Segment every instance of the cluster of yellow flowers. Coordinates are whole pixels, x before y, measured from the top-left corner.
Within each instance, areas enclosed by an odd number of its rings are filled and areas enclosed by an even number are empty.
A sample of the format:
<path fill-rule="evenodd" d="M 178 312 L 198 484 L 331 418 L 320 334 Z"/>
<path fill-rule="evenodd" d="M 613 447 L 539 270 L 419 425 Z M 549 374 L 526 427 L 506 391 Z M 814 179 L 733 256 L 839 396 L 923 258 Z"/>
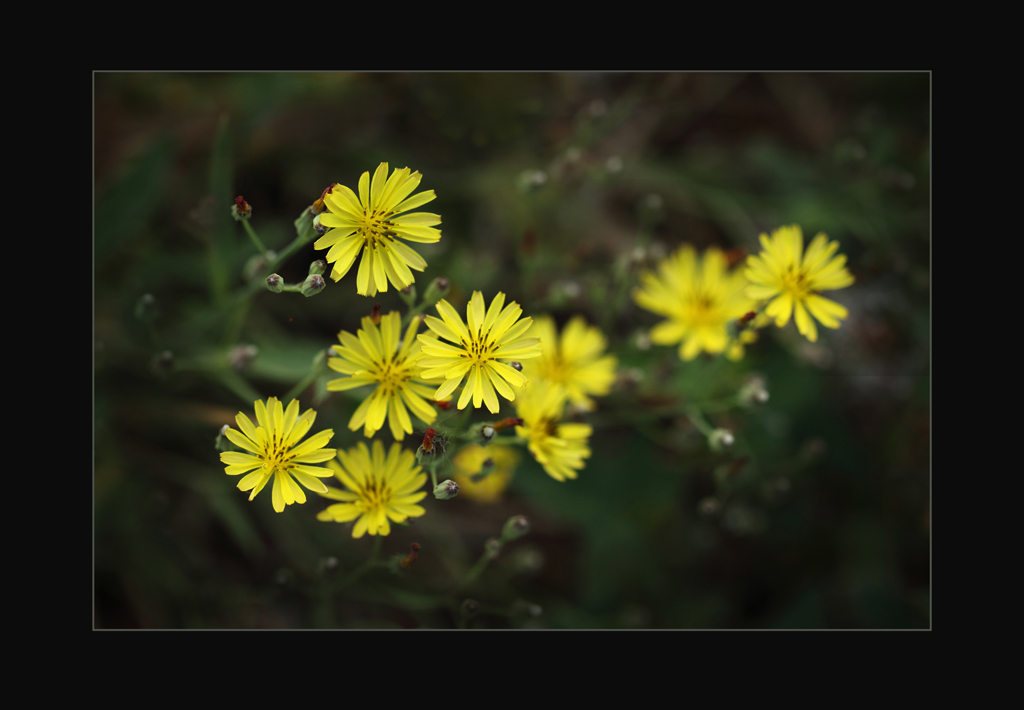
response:
<path fill-rule="evenodd" d="M 247 474 L 237 486 L 252 498 L 274 477 L 272 504 L 277 513 L 306 498 L 301 486 L 338 502 L 317 515 L 321 521 L 354 522 L 352 536 L 389 534 L 391 525 L 424 514 L 422 487 L 427 479 L 414 454 L 397 443 L 413 432 L 411 414 L 428 426 L 438 418 L 434 405 L 446 406 L 461 385 L 457 409 L 486 407 L 492 415 L 500 411 L 499 397 L 514 403 L 517 418 L 505 420 L 544 469 L 555 480 L 575 479 L 590 455 L 591 425 L 567 421 L 567 410 L 594 410 L 594 397 L 608 394 L 615 378 L 616 358 L 605 354 L 607 343 L 602 332 L 575 315 L 559 333 L 551 316 L 523 317 L 521 307 L 499 292 L 487 307 L 482 292 L 474 291 L 464 317 L 444 298 L 436 303 L 437 316 L 413 317 L 404 330 L 399 312 L 363 318 L 356 334 L 341 331 L 328 366 L 343 376 L 326 383 L 330 392 L 375 385 L 348 421 L 348 428 L 372 438 L 386 423 L 396 441 L 386 453 L 382 442 L 360 443 L 346 451 L 325 448 L 334 430 L 324 430 L 300 444 L 317 415 L 311 409 L 300 414 L 297 400 L 285 407 L 275 398 L 254 403 L 258 427 L 240 411 L 236 419 L 239 430 L 225 428 L 226 439 L 250 453 L 222 452 L 227 475 Z M 820 291 L 843 288 L 854 282 L 836 243 L 819 233 L 804 252 L 801 228 L 792 225 L 761 236 L 762 253 L 749 257 L 745 270 L 730 269 L 722 251 L 711 249 L 701 258 L 687 245 L 642 276 L 633 296 L 639 306 L 668 318 L 650 332 L 653 343 L 679 345 L 679 357 L 690 361 L 702 351 L 737 358 L 771 317 L 781 327 L 793 316 L 800 332 L 813 341 L 818 337 L 813 317 L 832 329 L 848 314 L 844 307 L 819 295 Z M 358 182 L 358 195 L 343 185 L 333 184 L 315 204 L 320 225 L 329 229 L 313 246 L 326 250 L 334 281 L 342 279 L 362 253 L 356 279 L 357 293 L 370 297 L 393 286 L 401 290 L 414 282 L 413 270 L 424 271 L 426 260 L 401 241 L 437 242 L 440 215 L 412 210 L 436 198 L 433 190 L 412 195 L 422 176 L 405 168 L 388 173 L 388 163 L 381 163 L 372 177 L 365 171 Z M 456 477 L 466 495 L 485 501 L 496 500 L 508 484 L 520 456 L 512 446 L 464 446 L 455 457 Z M 334 476 L 345 488 L 327 487 L 320 479 Z M 309 465 L 327 462 L 328 468 Z"/>
<path fill-rule="evenodd" d="M 761 252 L 748 257 L 745 269 L 729 269 L 725 254 L 716 248 L 710 248 L 701 259 L 690 245 L 685 246 L 659 264 L 657 273 L 647 272 L 640 275 L 640 287 L 633 291 L 634 301 L 643 308 L 668 318 L 654 327 L 649 335 L 652 343 L 668 345 L 679 343 L 679 357 L 691 361 L 702 351 L 714 354 L 724 353 L 731 359 L 742 358 L 744 345 L 757 339 L 755 329 L 767 325 L 773 317 L 778 328 L 785 326 L 793 315 L 800 333 L 813 342 L 817 340 L 817 329 L 812 316 L 826 327 L 837 328 L 848 313 L 845 307 L 818 294 L 823 291 L 845 288 L 855 281 L 845 266 L 845 255 L 836 255 L 839 245 L 820 232 L 804 251 L 801 227 L 793 225 L 774 230 L 771 235 L 760 234 Z M 730 324 L 739 324 L 741 329 L 730 334 Z"/>

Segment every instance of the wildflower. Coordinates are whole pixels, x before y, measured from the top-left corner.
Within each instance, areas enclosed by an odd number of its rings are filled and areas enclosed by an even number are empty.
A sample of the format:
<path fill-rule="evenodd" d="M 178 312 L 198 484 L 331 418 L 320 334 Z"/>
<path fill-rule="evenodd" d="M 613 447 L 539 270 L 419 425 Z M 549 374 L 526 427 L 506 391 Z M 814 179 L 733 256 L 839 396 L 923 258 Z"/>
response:
<path fill-rule="evenodd" d="M 529 334 L 540 337 L 541 357 L 526 367 L 525 373 L 563 386 L 570 401 L 587 411 L 595 409 L 595 402 L 588 395 L 604 395 L 609 392 L 615 379 L 616 357 L 603 354 L 608 343 L 598 327 L 588 327 L 582 316 L 575 316 L 566 324 L 559 339 L 554 320 L 546 315 L 536 319 Z"/>
<path fill-rule="evenodd" d="M 746 275 L 752 284 L 745 292 L 752 299 L 771 299 L 765 310 L 766 315 L 774 318 L 777 326 L 782 327 L 788 322 L 792 312 L 800 333 L 814 343 L 817 339 L 817 329 L 812 316 L 828 328 L 839 328 L 839 320 L 847 317 L 849 311 L 841 305 L 818 295 L 821 291 L 845 288 L 854 283 L 854 278 L 845 267 L 846 255 L 834 256 L 839 246 L 837 241 L 829 242 L 826 234 L 819 232 L 804 252 L 802 231 L 798 224 L 773 230 L 771 237 L 761 233 L 760 240 L 763 249 L 759 254 L 748 257 Z"/>
<path fill-rule="evenodd" d="M 362 327 L 355 336 L 345 331 L 338 333 L 342 346 L 331 346 L 340 356 L 328 359 L 328 366 L 334 370 L 350 376 L 329 381 L 326 386 L 329 391 L 341 391 L 376 383 L 376 388 L 355 411 L 347 425 L 352 432 L 364 425 L 364 436 L 370 438 L 382 427 L 386 417 L 394 438 L 399 441 L 413 432 L 409 411 L 428 425 L 435 420 L 437 414 L 427 401 L 434 399 L 434 383 L 427 382 L 416 362 L 420 355 L 420 344 L 415 337 L 420 321 L 414 317 L 406 330 L 403 341 L 399 343 L 400 315 L 397 311 L 380 318 L 379 328 L 369 316 L 361 319 Z"/>
<path fill-rule="evenodd" d="M 258 426 L 254 427 L 250 419 L 240 411 L 236 417 L 241 433 L 229 428 L 223 433 L 235 445 L 252 453 L 223 452 L 220 456 L 222 462 L 228 465 L 225 470 L 228 475 L 237 475 L 251 471 L 237 484 L 241 491 L 251 490 L 250 502 L 274 476 L 272 499 L 274 511 L 281 512 L 293 502 L 306 503 L 306 496 L 296 481 L 309 490 L 324 493 L 329 489 L 318 478 L 330 477 L 332 471 L 326 468 L 307 465 L 327 461 L 335 455 L 335 449 L 322 448 L 333 436 L 333 430 L 329 429 L 320 432 L 301 444 L 298 443 L 309 430 L 317 414 L 310 408 L 300 415 L 298 400 L 292 400 L 285 411 L 277 398 L 271 397 L 266 404 L 259 400 L 254 403 Z"/>
<path fill-rule="evenodd" d="M 652 342 L 663 345 L 680 343 L 679 356 L 684 360 L 692 360 L 702 351 L 714 354 L 724 352 L 730 341 L 727 327 L 729 322 L 740 318 L 754 309 L 754 301 L 743 292 L 749 284 L 740 270 L 728 271 L 725 254 L 717 248 L 708 249 L 701 260 L 692 246 L 686 245 L 659 263 L 657 275 L 646 271 L 640 275 L 641 287 L 633 291 L 634 301 L 642 308 L 669 317 L 651 330 L 650 337 Z M 742 355 L 741 349 L 730 348 L 729 356 L 735 358 Z"/>
<path fill-rule="evenodd" d="M 593 431 L 590 425 L 571 423 L 559 423 L 566 398 L 565 390 L 560 386 L 537 380 L 525 388 L 516 404 L 517 412 L 524 422 L 522 426 L 516 428 L 517 435 L 526 439 L 531 453 L 549 475 L 557 480 L 576 479 L 578 470 L 584 468 L 584 459 L 592 455 L 586 441 Z"/>
<path fill-rule="evenodd" d="M 404 449 L 397 443 L 392 444 L 386 456 L 382 442 L 376 439 L 373 443 L 372 454 L 363 441 L 347 451 L 338 450 L 337 461 L 330 461 L 334 474 L 344 485 L 347 490 L 328 487 L 322 496 L 343 502 L 328 507 L 317 515 L 317 520 L 343 523 L 358 519 L 352 531 L 353 538 L 362 537 L 367 531 L 371 535 L 389 535 L 390 521 L 402 523 L 409 518 L 423 516 L 425 509 L 415 504 L 426 496 L 426 491 L 419 491 L 428 477 L 415 462 L 412 452 Z"/>
<path fill-rule="evenodd" d="M 429 243 L 437 242 L 441 237 L 441 231 L 432 227 L 441 223 L 440 215 L 423 212 L 403 214 L 436 198 L 433 189 L 408 197 L 423 178 L 419 172 L 410 173 L 409 168 L 397 169 L 388 177 L 388 163 L 380 163 L 371 181 L 368 171 L 363 173 L 358 184 L 358 196 L 347 186 L 336 184 L 321 197 L 328 211 L 320 215 L 320 225 L 333 228 L 313 244 L 316 249 L 329 249 L 325 261 L 335 264 L 330 277 L 337 282 L 349 271 L 361 249 L 362 257 L 356 279 L 358 294 L 371 297 L 388 288 L 388 280 L 399 290 L 415 282 L 411 269 L 423 272 L 427 264 L 419 254 L 400 240 Z"/>
<path fill-rule="evenodd" d="M 520 455 L 515 447 L 495 444 L 485 447 L 474 445 L 468 445 L 461 448 L 452 460 L 455 472 L 454 479 L 460 486 L 460 495 L 480 503 L 489 504 L 498 502 L 510 483 L 516 466 L 520 460 Z M 493 468 L 485 476 L 480 477 L 488 460 Z"/>
<path fill-rule="evenodd" d="M 499 404 L 495 391 L 510 402 L 516 399 L 510 384 L 520 389 L 528 381 L 526 377 L 499 359 L 521 359 L 541 356 L 537 337 L 522 337 L 533 323 L 532 317 L 519 320 L 522 310 L 515 301 L 502 309 L 506 295 L 499 291 L 486 311 L 482 292 L 474 291 L 467 309 L 468 327 L 456 310 L 444 299 L 435 305 L 441 319 L 426 315 L 425 321 L 431 331 L 454 344 L 444 343 L 426 334 L 419 335 L 423 354 L 418 364 L 424 367 L 423 377 L 429 379 L 443 377 L 447 380 L 437 390 L 433 398 L 442 399 L 451 394 L 466 376 L 466 384 L 457 406 L 462 409 L 472 400 L 476 409 L 484 402 L 491 413 L 499 412 Z"/>

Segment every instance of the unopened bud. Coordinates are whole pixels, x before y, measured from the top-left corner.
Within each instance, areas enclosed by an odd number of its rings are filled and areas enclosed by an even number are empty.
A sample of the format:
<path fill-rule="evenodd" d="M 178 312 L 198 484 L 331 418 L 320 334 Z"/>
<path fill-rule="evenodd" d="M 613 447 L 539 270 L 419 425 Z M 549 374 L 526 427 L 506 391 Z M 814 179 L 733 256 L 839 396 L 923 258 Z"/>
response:
<path fill-rule="evenodd" d="M 282 277 L 275 273 L 266 278 L 267 289 L 274 293 L 281 293 L 284 288 L 284 283 Z"/>
<path fill-rule="evenodd" d="M 734 435 L 728 430 L 719 428 L 712 431 L 708 438 L 708 442 L 711 449 L 715 451 L 720 451 L 731 446 L 734 442 Z"/>
<path fill-rule="evenodd" d="M 489 538 L 485 543 L 485 554 L 491 559 L 496 559 L 500 553 L 503 543 L 498 538 Z"/>
<path fill-rule="evenodd" d="M 258 353 L 257 347 L 253 345 L 239 345 L 232 349 L 228 356 L 229 362 L 234 369 L 239 370 L 245 369 L 252 361 Z"/>
<path fill-rule="evenodd" d="M 717 514 L 720 509 L 720 504 L 717 498 L 713 497 L 706 497 L 699 502 L 698 507 L 701 514 L 709 517 Z"/>
<path fill-rule="evenodd" d="M 466 618 L 470 618 L 478 614 L 480 610 L 480 605 L 476 600 L 470 599 L 466 599 L 462 604 L 460 608 L 461 614 Z"/>
<path fill-rule="evenodd" d="M 502 531 L 502 540 L 508 542 L 520 538 L 529 532 L 530 527 L 528 519 L 522 515 L 517 515 L 509 519 L 505 524 Z"/>
<path fill-rule="evenodd" d="M 230 427 L 227 425 L 223 425 L 215 439 L 215 449 L 219 451 L 228 451 L 231 445 L 226 436 L 226 432 Z"/>
<path fill-rule="evenodd" d="M 380 318 L 381 306 L 379 303 L 375 303 L 372 308 L 370 316 L 370 320 L 377 326 L 380 322 Z"/>
<path fill-rule="evenodd" d="M 327 265 L 325 261 L 320 259 L 311 263 L 309 269 L 309 275 L 316 275 L 323 274 L 326 270 Z"/>
<path fill-rule="evenodd" d="M 411 309 L 414 305 L 416 300 L 417 291 L 414 283 L 399 290 L 399 296 Z"/>
<path fill-rule="evenodd" d="M 435 498 L 441 500 L 448 500 L 457 496 L 459 491 L 459 485 L 450 479 L 442 482 L 435 487 L 433 491 Z"/>
<path fill-rule="evenodd" d="M 323 236 L 331 229 L 325 225 L 321 224 L 321 214 L 316 214 L 313 218 L 312 225 L 314 230 L 318 236 Z"/>
<path fill-rule="evenodd" d="M 170 350 L 165 350 L 153 356 L 150 364 L 152 372 L 160 378 L 165 378 L 173 372 L 174 366 L 174 355 Z"/>
<path fill-rule="evenodd" d="M 481 429 L 480 433 L 482 438 L 486 441 L 490 441 L 493 437 L 496 431 L 494 427 L 490 425 L 484 425 Z"/>
<path fill-rule="evenodd" d="M 267 250 L 265 254 L 258 254 L 254 255 L 247 260 L 243 268 L 243 274 L 246 280 L 251 280 L 259 276 L 267 268 L 269 263 L 276 260 L 276 253 L 272 250 Z"/>
<path fill-rule="evenodd" d="M 440 277 L 433 280 L 427 289 L 424 295 L 424 302 L 428 305 L 433 305 L 446 296 L 450 287 L 450 283 L 448 279 L 444 277 Z"/>
<path fill-rule="evenodd" d="M 322 276 L 318 274 L 314 274 L 309 276 L 308 276 L 301 286 L 300 291 L 304 296 L 309 297 L 315 296 L 323 290 L 326 285 Z"/>
<path fill-rule="evenodd" d="M 521 363 L 517 361 L 513 361 L 509 363 L 510 368 L 511 367 L 515 370 L 521 372 L 523 368 Z"/>
<path fill-rule="evenodd" d="M 754 376 L 741 388 L 738 394 L 738 399 L 741 404 L 748 407 L 766 403 L 769 398 L 769 394 L 766 388 L 765 380 L 759 376 Z"/>
<path fill-rule="evenodd" d="M 153 321 L 158 316 L 158 306 L 155 298 L 151 293 L 146 293 L 141 296 L 135 304 L 134 313 L 136 317 L 144 321 L 149 322 Z"/>
<path fill-rule="evenodd" d="M 231 211 L 232 217 L 237 221 L 250 218 L 252 213 L 252 208 L 244 199 L 241 195 L 240 195 L 235 198 L 235 204 L 232 206 Z"/>

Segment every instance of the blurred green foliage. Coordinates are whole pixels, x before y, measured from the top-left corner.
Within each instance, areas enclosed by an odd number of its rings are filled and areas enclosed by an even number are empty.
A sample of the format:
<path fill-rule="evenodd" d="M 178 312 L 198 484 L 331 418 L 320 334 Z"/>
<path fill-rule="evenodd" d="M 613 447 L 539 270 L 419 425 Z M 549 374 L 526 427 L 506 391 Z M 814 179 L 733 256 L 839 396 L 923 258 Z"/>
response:
<path fill-rule="evenodd" d="M 410 74 L 95 74 L 95 184 L 94 619 L 96 628 L 490 628 L 914 628 L 930 626 L 930 77 L 927 73 L 703 74 L 478 73 Z M 554 482 L 527 454 L 501 504 L 426 500 L 427 514 L 383 539 L 383 559 L 406 556 L 413 541 L 423 546 L 414 566 L 372 570 L 349 587 L 342 581 L 368 558 L 373 540 L 353 540 L 347 527 L 315 521 L 319 498 L 274 514 L 267 493 L 249 503 L 220 464 L 214 445 L 219 429 L 258 397 L 281 396 L 310 373 L 312 360 L 343 329 L 354 331 L 373 303 L 355 293 L 354 272 L 313 298 L 259 291 L 252 299 L 236 299 L 253 245 L 229 215 L 234 196 L 244 194 L 265 246 L 280 251 L 294 238 L 293 220 L 334 181 L 350 185 L 382 161 L 423 172 L 422 188 L 436 190 L 444 238 L 417 248 L 430 265 L 416 287 L 447 275 L 453 304 L 462 308 L 473 290 L 504 291 L 531 315 L 550 312 L 562 323 L 577 312 L 604 329 L 620 362 L 620 382 L 593 414 L 592 457 L 577 481 Z M 850 319 L 812 345 L 789 327 L 765 329 L 740 363 L 705 357 L 683 364 L 671 348 L 648 345 L 640 335 L 657 321 L 627 297 L 639 271 L 683 243 L 755 252 L 759 233 L 792 222 L 840 241 L 858 283 L 833 295 L 850 309 Z M 770 400 L 757 408 L 707 408 L 711 422 L 736 432 L 735 446 L 714 454 L 678 405 L 727 401 L 756 372 L 769 384 Z M 303 408 L 316 402 L 318 425 L 337 432 L 331 446 L 348 448 L 362 437 L 345 427 L 360 395 L 324 392 L 322 378 L 301 393 Z M 532 532 L 513 543 L 469 586 L 459 581 L 513 513 L 529 517 Z M 307 244 L 279 271 L 288 283 L 300 282 L 319 253 Z M 377 297 L 384 311 L 406 309 L 391 289 Z M 256 345 L 255 358 L 241 358 L 239 345 Z M 462 609 L 466 597 L 480 604 L 471 618 Z"/>

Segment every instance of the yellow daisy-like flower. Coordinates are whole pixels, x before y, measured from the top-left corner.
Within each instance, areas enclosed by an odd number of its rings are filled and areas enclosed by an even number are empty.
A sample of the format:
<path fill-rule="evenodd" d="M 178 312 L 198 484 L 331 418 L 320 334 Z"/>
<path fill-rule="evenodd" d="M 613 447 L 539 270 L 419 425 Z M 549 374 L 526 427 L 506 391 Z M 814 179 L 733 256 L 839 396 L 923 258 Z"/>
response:
<path fill-rule="evenodd" d="M 370 438 L 382 427 L 386 417 L 395 440 L 401 440 L 413 431 L 409 411 L 428 425 L 436 419 L 436 412 L 426 400 L 433 399 L 437 382 L 427 382 L 422 375 L 422 368 L 416 364 L 421 348 L 415 337 L 421 320 L 413 318 L 400 342 L 399 338 L 401 319 L 399 312 L 392 312 L 380 318 L 379 329 L 368 316 L 362 319 L 362 327 L 355 336 L 345 331 L 338 333 L 342 346 L 333 346 L 341 357 L 329 358 L 328 365 L 331 369 L 351 376 L 328 381 L 327 390 L 341 391 L 376 383 L 377 387 L 354 412 L 348 424 L 349 429 L 353 431 L 364 425 L 364 436 Z"/>
<path fill-rule="evenodd" d="M 425 509 L 415 504 L 426 496 L 426 492 L 419 491 L 428 477 L 416 463 L 413 453 L 404 449 L 397 443 L 392 444 L 386 458 L 383 444 L 377 439 L 373 443 L 372 454 L 363 441 L 347 451 L 338 450 L 337 461 L 331 461 L 334 474 L 344 485 L 347 490 L 328 487 L 322 496 L 343 502 L 328 507 L 317 515 L 318 520 L 343 523 L 358 519 L 351 534 L 355 538 L 362 537 L 364 533 L 386 535 L 390 533 L 390 521 L 403 522 L 409 518 L 424 515 Z"/>
<path fill-rule="evenodd" d="M 537 318 L 528 334 L 540 337 L 541 358 L 524 366 L 524 374 L 562 385 L 570 402 L 586 410 L 593 410 L 597 404 L 588 395 L 605 396 L 610 390 L 615 378 L 616 357 L 609 355 L 602 356 L 607 345 L 605 337 L 597 327 L 588 327 L 582 316 L 574 316 L 566 325 L 559 339 L 554 320 L 548 316 L 542 316 Z"/>
<path fill-rule="evenodd" d="M 528 440 L 528 449 L 549 475 L 559 481 L 577 478 L 577 471 L 585 466 L 584 460 L 592 454 L 587 441 L 593 430 L 590 425 L 575 423 L 560 423 L 566 399 L 564 387 L 541 381 L 529 383 L 516 402 L 517 415 L 523 419 L 523 425 L 515 427 L 517 435 Z"/>
<path fill-rule="evenodd" d="M 777 326 L 782 327 L 788 322 L 792 312 L 799 331 L 812 342 L 817 341 L 817 328 L 811 315 L 826 327 L 837 328 L 849 312 L 842 305 L 818 295 L 821 291 L 845 288 L 854 283 L 854 278 L 845 267 L 846 255 L 834 256 L 840 245 L 837 241 L 829 241 L 826 234 L 818 233 L 804 252 L 802 231 L 798 224 L 775 229 L 770 236 L 761 233 L 760 240 L 763 251 L 748 258 L 746 276 L 752 284 L 745 290 L 748 296 L 757 300 L 772 299 L 765 310 L 766 315 L 774 318 Z"/>
<path fill-rule="evenodd" d="M 408 197 L 423 178 L 419 172 L 410 173 L 410 168 L 395 169 L 388 178 L 388 163 L 380 163 L 371 181 L 368 171 L 363 173 L 358 184 L 358 196 L 346 186 L 336 183 L 324 196 L 324 204 L 328 211 L 320 215 L 320 224 L 332 229 L 314 243 L 315 249 L 329 249 L 325 261 L 334 264 L 330 277 L 337 282 L 347 273 L 361 250 L 362 258 L 357 274 L 357 294 L 373 297 L 379 291 L 387 291 L 388 280 L 399 290 L 415 282 L 411 269 L 422 272 L 427 264 L 419 254 L 400 240 L 429 243 L 437 242 L 441 237 L 441 231 L 432 227 L 441 223 L 440 215 L 425 212 L 405 213 L 436 198 L 434 191 L 430 190 Z"/>
<path fill-rule="evenodd" d="M 441 319 L 426 315 L 425 322 L 435 334 L 449 341 L 451 345 L 424 334 L 418 335 L 423 355 L 417 363 L 424 368 L 423 377 L 429 379 L 443 377 L 447 380 L 435 392 L 434 399 L 441 400 L 451 394 L 466 377 L 466 385 L 456 406 L 462 410 L 472 399 L 474 408 L 479 408 L 482 401 L 491 413 L 499 413 L 499 404 L 495 391 L 510 402 L 516 399 L 510 384 L 519 389 L 529 380 L 520 372 L 499 360 L 521 360 L 540 356 L 539 337 L 523 337 L 534 321 L 529 317 L 519 320 L 522 310 L 515 301 L 504 307 L 505 294 L 499 291 L 486 311 L 482 292 L 474 291 L 467 309 L 468 327 L 456 310 L 444 299 L 435 304 Z"/>
<path fill-rule="evenodd" d="M 309 430 L 317 414 L 310 408 L 300 415 L 298 400 L 292 400 L 285 411 L 277 398 L 271 397 L 266 404 L 259 400 L 254 403 L 258 426 L 254 427 L 250 419 L 240 411 L 235 418 L 241 432 L 229 428 L 224 432 L 230 442 L 252 453 L 222 452 L 220 456 L 222 462 L 228 465 L 225 470 L 228 475 L 237 475 L 251 471 L 237 485 L 241 491 L 251 490 L 249 501 L 253 499 L 273 476 L 274 480 L 272 499 L 274 511 L 281 512 L 293 502 L 306 503 L 306 496 L 296 481 L 311 491 L 326 493 L 327 488 L 319 478 L 332 476 L 332 470 L 307 464 L 326 462 L 334 457 L 335 449 L 322 448 L 335 433 L 330 429 L 321 431 L 302 444 L 298 443 Z"/>
<path fill-rule="evenodd" d="M 486 447 L 473 444 L 462 447 L 452 460 L 455 471 L 454 481 L 459 485 L 459 495 L 481 503 L 490 504 L 498 502 L 511 481 L 515 467 L 520 462 L 520 455 L 514 447 L 492 444 Z M 490 458 L 495 468 L 479 482 L 473 482 L 472 476 L 480 473 L 484 464 Z"/>
<path fill-rule="evenodd" d="M 679 354 L 683 360 L 692 360 L 702 351 L 715 354 L 724 352 L 730 340 L 727 325 L 754 309 L 754 301 L 744 293 L 748 283 L 740 269 L 729 271 L 724 253 L 716 248 L 708 249 L 701 260 L 692 246 L 685 245 L 658 265 L 658 273 L 646 272 L 640 275 L 641 287 L 633 291 L 633 299 L 640 307 L 670 318 L 651 329 L 650 338 L 653 343 L 665 345 L 680 343 Z M 727 355 L 734 358 L 743 352 L 732 347 Z"/>

